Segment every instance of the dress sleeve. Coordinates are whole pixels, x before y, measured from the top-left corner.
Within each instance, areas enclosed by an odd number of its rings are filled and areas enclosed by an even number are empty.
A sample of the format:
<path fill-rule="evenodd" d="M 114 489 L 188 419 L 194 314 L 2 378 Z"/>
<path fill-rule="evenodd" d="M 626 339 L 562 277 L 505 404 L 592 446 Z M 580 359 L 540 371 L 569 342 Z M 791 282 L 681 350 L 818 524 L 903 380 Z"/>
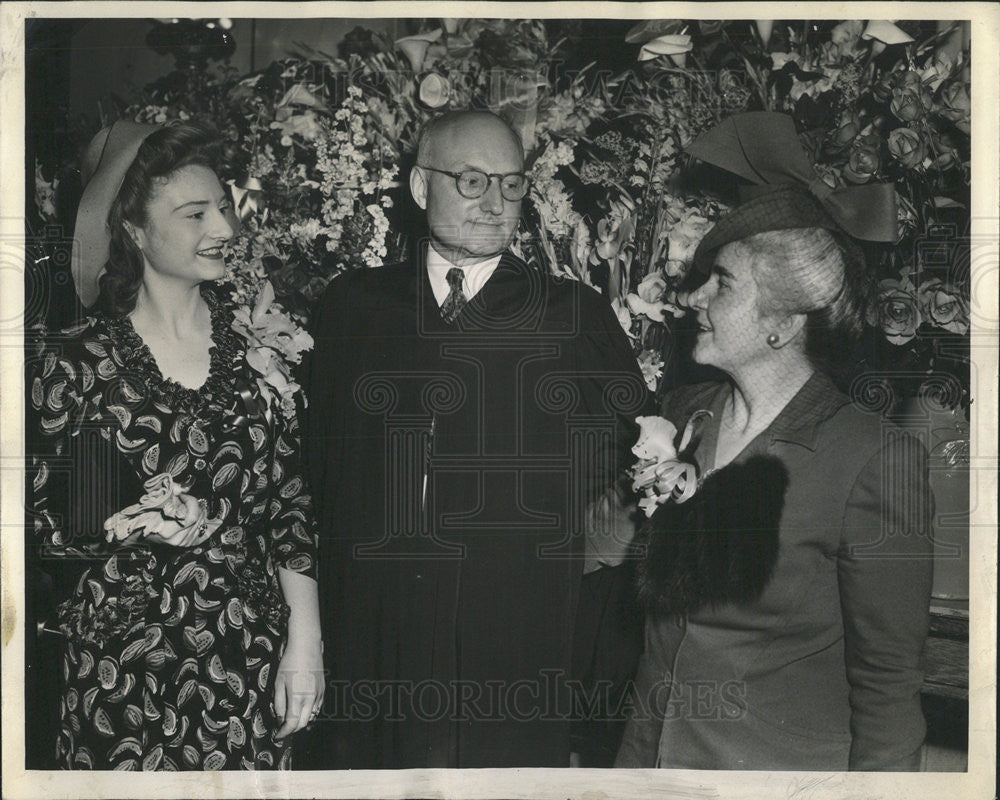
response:
<path fill-rule="evenodd" d="M 71 523 L 71 476 L 76 466 L 78 448 L 72 445 L 88 415 L 88 407 L 79 379 L 84 366 L 43 346 L 27 372 L 31 406 L 26 439 L 26 452 L 28 464 L 27 501 L 30 525 L 36 542 L 43 551 L 87 557 L 96 543 L 90 538 L 83 538 Z"/>
<path fill-rule="evenodd" d="M 316 579 L 317 543 L 316 526 L 311 497 L 303 472 L 298 422 L 298 414 L 288 417 L 278 431 L 275 446 L 274 480 L 276 489 L 272 506 L 272 542 L 274 549 L 276 565 Z"/>
<path fill-rule="evenodd" d="M 850 493 L 844 515 L 842 540 L 838 558 L 838 575 L 844 623 L 846 671 L 850 689 L 852 747 L 850 755 L 851 770 L 918 770 L 920 749 L 926 731 L 919 698 L 923 679 L 921 655 L 928 629 L 933 562 L 932 516 L 934 500 L 929 486 L 926 450 L 916 439 L 900 432 L 892 432 L 889 439 L 861 470 Z"/>

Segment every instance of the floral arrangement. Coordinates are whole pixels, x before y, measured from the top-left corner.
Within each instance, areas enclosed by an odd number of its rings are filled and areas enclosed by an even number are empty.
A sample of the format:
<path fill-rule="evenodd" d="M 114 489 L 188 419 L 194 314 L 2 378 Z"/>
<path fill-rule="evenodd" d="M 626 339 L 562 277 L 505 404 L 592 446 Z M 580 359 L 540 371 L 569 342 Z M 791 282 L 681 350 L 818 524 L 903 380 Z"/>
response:
<path fill-rule="evenodd" d="M 692 190 L 684 149 L 692 139 L 732 113 L 751 110 L 783 111 L 792 115 L 819 177 L 832 186 L 892 180 L 897 187 L 900 236 L 898 243 L 866 253 L 882 289 L 870 322 L 883 333 L 858 368 L 905 374 L 945 368 L 968 382 L 969 285 L 967 235 L 970 173 L 968 57 L 960 23 L 860 21 L 646 20 L 623 33 L 623 46 L 636 53 L 633 65 L 616 76 L 588 67 L 570 72 L 558 68 L 565 55 L 565 23 L 541 20 L 425 19 L 411 35 L 392 41 L 358 26 L 337 45 L 337 55 L 298 46 L 298 54 L 243 77 L 222 66 L 195 70 L 189 52 L 178 58 L 178 69 L 150 86 L 126 112 L 141 122 L 207 117 L 224 133 L 223 176 L 230 186 L 243 225 L 227 256 L 237 301 L 252 305 L 265 278 L 274 286 L 275 303 L 301 324 L 330 279 L 343 269 L 375 267 L 400 258 L 415 233 L 402 180 L 424 121 L 447 109 L 488 108 L 508 118 L 524 144 L 532 185 L 513 247 L 529 264 L 586 283 L 604 293 L 632 342 L 649 389 L 662 393 L 672 382 L 671 325 L 680 313 L 675 296 L 698 242 L 732 199 Z M 39 174 L 38 207 L 50 210 L 52 187 Z"/>
<path fill-rule="evenodd" d="M 750 35 L 736 49 L 746 62 L 750 86 L 757 88 L 754 107 L 791 112 L 816 163 L 818 175 L 832 187 L 888 180 L 896 184 L 899 230 L 897 244 L 868 255 L 879 282 L 879 297 L 868 321 L 885 336 L 883 342 L 873 347 L 859 368 L 898 373 L 893 393 L 899 398 L 918 391 L 911 376 L 944 372 L 960 381 L 962 392 L 948 401 L 968 407 L 969 262 L 967 241 L 970 195 L 970 93 L 967 56 L 960 23 L 939 23 L 933 27 L 921 23 L 849 20 L 824 24 L 756 21 Z"/>

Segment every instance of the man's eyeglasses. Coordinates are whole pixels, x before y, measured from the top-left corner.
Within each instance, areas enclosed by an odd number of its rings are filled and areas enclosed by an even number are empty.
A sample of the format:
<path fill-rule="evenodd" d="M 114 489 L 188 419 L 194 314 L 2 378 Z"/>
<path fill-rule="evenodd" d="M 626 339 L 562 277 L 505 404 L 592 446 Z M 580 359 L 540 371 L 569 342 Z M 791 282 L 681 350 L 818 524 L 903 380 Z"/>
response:
<path fill-rule="evenodd" d="M 466 170 L 459 172 L 449 171 L 418 164 L 418 167 L 450 176 L 455 179 L 457 190 L 464 197 L 468 199 L 476 199 L 483 196 L 487 191 L 493 178 L 499 179 L 499 183 L 501 195 L 505 200 L 512 202 L 520 201 L 527 193 L 529 186 L 529 179 L 523 173 L 487 173 L 477 170 Z"/>

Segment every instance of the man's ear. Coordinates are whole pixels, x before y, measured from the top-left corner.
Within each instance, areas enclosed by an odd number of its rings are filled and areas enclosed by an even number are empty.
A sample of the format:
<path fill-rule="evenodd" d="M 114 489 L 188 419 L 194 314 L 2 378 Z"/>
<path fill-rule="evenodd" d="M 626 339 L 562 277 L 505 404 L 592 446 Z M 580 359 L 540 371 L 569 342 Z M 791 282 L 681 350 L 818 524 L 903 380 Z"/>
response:
<path fill-rule="evenodd" d="M 427 202 L 427 181 L 426 176 L 420 168 L 415 166 L 410 172 L 409 183 L 411 194 L 415 202 L 422 210 L 426 210 Z"/>

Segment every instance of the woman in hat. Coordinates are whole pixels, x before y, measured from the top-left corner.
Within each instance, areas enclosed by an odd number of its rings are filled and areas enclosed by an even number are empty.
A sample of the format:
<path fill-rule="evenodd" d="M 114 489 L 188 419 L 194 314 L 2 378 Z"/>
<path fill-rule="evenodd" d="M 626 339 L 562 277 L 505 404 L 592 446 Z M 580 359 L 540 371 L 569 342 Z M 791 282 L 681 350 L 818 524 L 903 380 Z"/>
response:
<path fill-rule="evenodd" d="M 248 362 L 249 341 L 233 326 L 234 312 L 223 285 L 225 247 L 236 229 L 230 203 L 214 171 L 215 140 L 211 131 L 195 123 L 160 127 L 121 122 L 99 133 L 88 154 L 96 166 L 86 186 L 77 218 L 74 275 L 82 302 L 96 309 L 83 322 L 41 343 L 30 379 L 31 400 L 37 416 L 32 440 L 34 540 L 43 565 L 76 571 L 75 589 L 59 609 L 58 626 L 64 637 L 63 690 L 56 759 L 63 768 L 147 770 L 242 769 L 289 767 L 288 735 L 308 724 L 322 703 L 323 687 L 315 571 L 316 545 L 311 503 L 301 477 L 295 413 L 275 401 Z"/>
<path fill-rule="evenodd" d="M 862 331 L 869 282 L 862 256 L 831 207 L 853 203 L 853 196 L 825 203 L 824 194 L 794 181 L 781 182 L 772 168 L 769 186 L 717 224 L 701 243 L 694 260 L 702 284 L 682 298 L 699 324 L 693 360 L 721 369 L 727 380 L 678 388 L 665 397 L 662 414 L 681 431 L 694 419 L 692 444 L 682 456 L 697 466 L 701 483 L 690 500 L 660 504 L 644 530 L 640 592 L 648 607 L 645 648 L 635 683 L 634 701 L 616 766 L 758 770 L 916 770 L 925 729 L 920 702 L 920 656 L 927 630 L 932 571 L 931 498 L 924 447 L 876 415 L 859 410 L 832 382 Z M 738 158 L 754 159 L 755 152 L 780 154 L 788 163 L 797 141 L 789 118 L 774 114 L 752 114 L 734 118 L 691 148 L 699 157 L 732 169 Z M 869 204 L 865 225 L 894 224 L 894 208 Z M 768 175 L 765 156 L 746 166 L 745 173 Z"/>

